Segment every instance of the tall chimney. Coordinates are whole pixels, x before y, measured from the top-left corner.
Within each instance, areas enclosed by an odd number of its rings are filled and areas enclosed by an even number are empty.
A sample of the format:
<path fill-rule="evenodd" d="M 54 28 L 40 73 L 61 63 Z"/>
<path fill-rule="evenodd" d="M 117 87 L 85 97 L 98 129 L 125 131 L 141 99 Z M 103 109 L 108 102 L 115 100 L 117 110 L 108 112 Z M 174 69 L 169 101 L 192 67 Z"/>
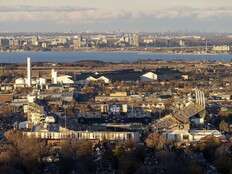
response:
<path fill-rule="evenodd" d="M 51 73 L 52 79 L 51 77 L 52 83 L 53 84 L 57 84 L 57 71 L 53 69 L 52 69 Z"/>
<path fill-rule="evenodd" d="M 29 57 L 27 57 L 27 86 L 30 87 L 31 87 L 31 58 Z"/>

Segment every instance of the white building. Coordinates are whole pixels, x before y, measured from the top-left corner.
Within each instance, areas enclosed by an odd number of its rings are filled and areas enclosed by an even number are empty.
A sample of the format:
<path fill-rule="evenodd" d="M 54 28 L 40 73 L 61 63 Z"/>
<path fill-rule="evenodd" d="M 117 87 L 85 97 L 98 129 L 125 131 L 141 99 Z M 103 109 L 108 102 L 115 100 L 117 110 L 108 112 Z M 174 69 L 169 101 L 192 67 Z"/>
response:
<path fill-rule="evenodd" d="M 55 123 L 55 118 L 52 116 L 46 116 L 45 119 L 45 123 L 51 124 Z"/>
<path fill-rule="evenodd" d="M 18 78 L 15 80 L 14 87 L 15 88 L 22 88 L 26 87 L 26 80 L 23 78 Z"/>
<path fill-rule="evenodd" d="M 37 79 L 33 79 L 29 80 L 31 81 L 31 83 L 30 87 L 35 86 L 40 88 L 41 89 L 45 87 L 46 85 L 46 79 L 44 78 L 35 78 Z M 22 88 L 29 87 L 28 84 L 28 79 L 26 78 L 18 78 L 15 80 L 14 87 L 15 88 Z"/>
<path fill-rule="evenodd" d="M 213 46 L 212 50 L 216 52 L 229 52 L 230 50 L 230 46 L 226 45 L 223 45 L 219 46 Z"/>
<path fill-rule="evenodd" d="M 202 117 L 194 117 L 189 119 L 191 120 L 190 121 L 195 125 L 199 126 L 204 124 L 204 118 Z"/>
<path fill-rule="evenodd" d="M 193 140 L 193 137 L 188 131 L 184 130 L 174 130 L 172 131 L 168 131 L 164 133 L 163 134 L 164 139 L 168 142 L 189 142 Z"/>
<path fill-rule="evenodd" d="M 27 59 L 27 78 L 18 78 L 15 80 L 14 87 L 17 88 L 22 88 L 26 87 L 39 86 L 41 88 L 43 88 L 46 84 L 46 79 L 42 78 L 40 78 L 32 79 L 32 72 L 31 63 L 31 59 L 29 56 Z"/>
<path fill-rule="evenodd" d="M 74 81 L 71 79 L 72 77 L 68 75 L 65 75 L 57 77 L 57 83 L 62 84 L 74 84 Z"/>
<path fill-rule="evenodd" d="M 75 37 L 73 40 L 73 47 L 74 49 L 78 49 L 81 48 L 81 38 L 79 37 Z"/>
<path fill-rule="evenodd" d="M 36 86 L 40 88 L 41 89 L 45 88 L 45 87 L 47 83 L 46 84 L 46 79 L 44 78 L 37 78 L 36 81 Z"/>
<path fill-rule="evenodd" d="M 110 80 L 104 76 L 99 77 L 97 80 L 99 81 L 103 81 L 105 83 L 110 83 Z"/>
<path fill-rule="evenodd" d="M 88 82 L 92 82 L 97 81 L 97 79 L 91 76 L 90 76 L 86 78 L 87 83 Z"/>
<path fill-rule="evenodd" d="M 23 134 L 29 137 L 33 137 L 41 139 L 60 140 L 64 139 L 68 139 L 87 140 L 96 140 L 101 141 L 105 140 L 112 141 L 125 141 L 132 140 L 135 142 L 139 142 L 140 134 L 137 132 L 119 132 L 99 131 L 78 131 L 64 130 L 63 132 L 60 128 L 60 131 L 57 132 L 53 131 L 45 131 L 27 132 L 23 132 Z"/>
<path fill-rule="evenodd" d="M 213 136 L 219 138 L 223 138 L 224 136 L 217 130 L 193 130 L 189 132 L 190 131 L 184 130 L 171 130 L 163 133 L 162 135 L 167 142 L 186 142 L 199 141 L 203 138 L 207 137 L 208 136 Z"/>
<path fill-rule="evenodd" d="M 31 40 L 32 45 L 34 46 L 38 46 L 39 44 L 39 40 L 38 36 L 33 36 Z"/>
<path fill-rule="evenodd" d="M 37 125 L 43 123 L 41 122 L 45 119 L 44 116 L 45 118 L 44 112 L 44 108 L 35 103 L 31 102 L 27 102 L 29 103 L 26 105 L 24 105 L 24 112 L 26 112 L 28 121 L 30 123 L 33 125 Z"/>
<path fill-rule="evenodd" d="M 36 99 L 36 96 L 32 95 L 28 95 L 27 97 L 27 101 L 30 103 L 34 103 Z"/>
<path fill-rule="evenodd" d="M 152 72 L 149 72 L 145 74 L 140 77 L 140 80 L 144 82 L 149 81 L 153 81 L 158 79 L 158 78 L 157 74 L 156 74 Z"/>
<path fill-rule="evenodd" d="M 128 105 L 126 104 L 122 104 L 122 111 L 123 113 L 127 113 L 128 111 Z"/>
<path fill-rule="evenodd" d="M 109 79 L 104 76 L 98 77 L 100 78 L 95 78 L 91 76 L 87 77 L 89 78 L 85 78 L 87 79 L 84 81 L 89 82 L 101 81 L 107 84 L 110 83 L 110 79 Z"/>
<path fill-rule="evenodd" d="M 52 84 L 74 84 L 74 80 L 73 82 L 72 77 L 73 76 L 65 75 L 58 76 L 58 72 L 54 69 L 52 69 L 51 72 L 51 80 Z"/>
<path fill-rule="evenodd" d="M 42 48 L 47 48 L 48 46 L 49 45 L 45 42 L 42 43 Z"/>
<path fill-rule="evenodd" d="M 222 138 L 224 137 L 221 133 L 220 131 L 216 130 L 193 130 L 191 131 L 190 132 L 190 133 L 193 137 L 193 141 L 198 141 L 205 137 L 209 136 L 213 136 L 218 138 Z"/>
<path fill-rule="evenodd" d="M 183 80 L 188 80 L 189 79 L 188 75 L 183 75 L 181 76 Z"/>
<path fill-rule="evenodd" d="M 139 34 L 135 33 L 133 33 L 129 38 L 129 44 L 134 47 L 139 47 Z"/>

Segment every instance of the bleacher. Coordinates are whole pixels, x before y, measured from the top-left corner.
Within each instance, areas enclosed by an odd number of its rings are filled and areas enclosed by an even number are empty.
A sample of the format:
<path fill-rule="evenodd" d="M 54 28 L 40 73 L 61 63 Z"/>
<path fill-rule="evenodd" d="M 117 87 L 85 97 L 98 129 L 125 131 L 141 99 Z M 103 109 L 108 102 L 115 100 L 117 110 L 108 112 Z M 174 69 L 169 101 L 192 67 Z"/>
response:
<path fill-rule="evenodd" d="M 169 116 L 166 116 L 162 118 L 152 125 L 153 129 L 163 130 L 164 129 L 170 129 L 175 127 L 178 126 L 178 121 L 171 115 L 167 115 Z"/>
<path fill-rule="evenodd" d="M 194 116 L 195 115 L 204 110 L 205 109 L 201 106 L 193 103 L 183 108 L 184 109 L 174 111 L 172 115 L 168 115 L 162 118 L 157 121 L 152 125 L 153 129 L 160 130 L 165 130 L 171 129 L 175 127 L 177 127 L 182 124 L 188 124 L 189 122 L 190 117 Z"/>
<path fill-rule="evenodd" d="M 193 103 L 189 105 L 181 110 L 179 110 L 173 113 L 173 115 L 176 119 L 182 123 L 187 123 L 189 122 L 189 118 L 197 114 L 203 110 L 205 109 L 203 107 L 196 104 L 193 104 Z"/>

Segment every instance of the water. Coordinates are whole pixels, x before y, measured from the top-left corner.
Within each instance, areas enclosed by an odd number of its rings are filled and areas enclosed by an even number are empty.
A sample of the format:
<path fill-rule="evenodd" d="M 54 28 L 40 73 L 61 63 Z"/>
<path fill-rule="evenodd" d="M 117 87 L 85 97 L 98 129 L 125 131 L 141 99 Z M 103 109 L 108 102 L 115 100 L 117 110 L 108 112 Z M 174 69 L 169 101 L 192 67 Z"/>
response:
<path fill-rule="evenodd" d="M 203 55 L 193 55 L 187 54 L 189 55 L 173 54 L 164 54 L 145 52 L 1 52 L 0 55 L 0 63 L 23 63 L 26 61 L 26 57 L 31 57 L 34 62 L 57 62 L 64 63 L 64 62 L 68 63 L 77 61 L 82 60 L 99 60 L 109 62 L 131 62 L 143 59 L 148 60 L 148 59 L 153 60 L 161 59 L 164 60 L 175 60 L 196 61 L 200 60 L 223 61 L 231 61 L 232 59 L 232 55 L 227 54 Z"/>

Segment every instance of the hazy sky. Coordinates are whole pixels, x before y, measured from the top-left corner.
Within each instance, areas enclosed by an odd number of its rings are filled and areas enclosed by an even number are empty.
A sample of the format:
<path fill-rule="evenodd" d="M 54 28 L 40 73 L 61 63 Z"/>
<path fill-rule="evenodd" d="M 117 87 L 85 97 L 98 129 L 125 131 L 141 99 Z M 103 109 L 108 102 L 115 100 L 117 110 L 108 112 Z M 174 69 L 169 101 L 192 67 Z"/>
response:
<path fill-rule="evenodd" d="M 0 0 L 0 31 L 65 31 L 63 32 L 75 31 L 79 32 L 84 31 L 111 31 L 132 31 L 136 32 L 143 31 L 151 32 L 162 31 L 189 31 L 212 32 L 232 32 L 232 0 Z"/>

